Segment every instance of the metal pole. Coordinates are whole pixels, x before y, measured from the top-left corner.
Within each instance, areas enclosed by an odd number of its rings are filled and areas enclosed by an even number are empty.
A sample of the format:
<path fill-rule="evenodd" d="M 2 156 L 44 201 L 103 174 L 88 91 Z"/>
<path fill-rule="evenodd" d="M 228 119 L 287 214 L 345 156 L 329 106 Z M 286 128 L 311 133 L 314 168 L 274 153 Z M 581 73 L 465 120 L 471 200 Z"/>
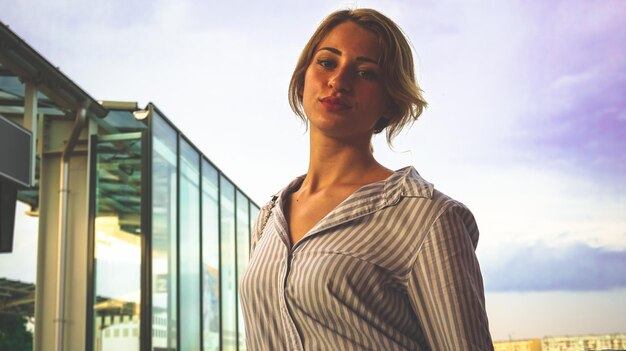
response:
<path fill-rule="evenodd" d="M 76 145 L 85 122 L 87 114 L 87 106 L 85 105 L 77 111 L 74 126 L 61 158 L 59 201 L 59 227 L 58 231 L 59 235 L 57 255 L 57 300 L 55 321 L 55 332 L 56 336 L 55 351 L 63 351 L 64 341 L 65 307 L 65 273 L 66 259 L 65 255 L 67 239 L 67 230 L 69 182 L 69 161 Z"/>

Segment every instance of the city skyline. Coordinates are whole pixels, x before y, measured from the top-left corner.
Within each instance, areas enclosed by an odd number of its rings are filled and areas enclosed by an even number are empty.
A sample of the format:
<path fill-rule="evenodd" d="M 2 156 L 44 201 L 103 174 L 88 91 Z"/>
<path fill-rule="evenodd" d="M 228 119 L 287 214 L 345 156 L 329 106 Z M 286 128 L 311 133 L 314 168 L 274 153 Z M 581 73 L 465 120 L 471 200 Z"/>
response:
<path fill-rule="evenodd" d="M 290 73 L 307 38 L 327 13 L 345 7 L 375 7 L 398 22 L 416 46 L 418 79 L 430 105 L 411 130 L 399 136 L 392 152 L 381 137 L 374 140 L 375 154 L 381 163 L 395 169 L 411 164 L 440 190 L 464 202 L 474 212 L 482 234 L 477 248 L 485 280 L 488 312 L 494 340 L 503 340 L 513 333 L 521 338 L 532 337 L 549 320 L 551 330 L 577 330 L 584 321 L 589 332 L 624 332 L 626 308 L 613 303 L 626 300 L 626 140 L 626 74 L 626 3 L 618 1 L 577 1 L 484 3 L 377 1 L 296 3 L 228 4 L 191 1 L 114 1 L 99 5 L 70 0 L 52 3 L 31 0 L 18 3 L 0 0 L 2 21 L 94 98 L 104 100 L 137 100 L 142 107 L 153 100 L 204 153 L 261 205 L 295 176 L 306 172 L 308 147 L 304 128 L 289 109 L 286 97 Z M 557 315 L 543 312 L 551 307 Z"/>

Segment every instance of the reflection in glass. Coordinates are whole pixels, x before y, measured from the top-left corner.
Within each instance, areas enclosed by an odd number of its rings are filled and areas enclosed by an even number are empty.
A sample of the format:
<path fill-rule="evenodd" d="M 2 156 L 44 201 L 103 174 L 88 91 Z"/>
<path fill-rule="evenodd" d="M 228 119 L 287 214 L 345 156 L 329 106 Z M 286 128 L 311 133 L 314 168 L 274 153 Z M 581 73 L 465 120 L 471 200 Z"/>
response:
<path fill-rule="evenodd" d="M 220 176 L 220 207 L 221 233 L 220 237 L 221 259 L 221 287 L 222 309 L 222 350 L 233 351 L 236 349 L 237 341 L 237 305 L 236 301 L 238 297 L 236 289 L 235 244 L 235 189 L 232 183 L 222 176 Z"/>
<path fill-rule="evenodd" d="M 151 218 L 151 265 L 152 273 L 151 300 L 151 342 L 153 351 L 196 350 L 245 350 L 245 334 L 238 302 L 239 278 L 248 262 L 250 240 L 251 214 L 255 219 L 259 209 L 226 178 L 178 134 L 155 110 L 152 115 L 151 164 L 151 175 L 142 177 L 141 157 L 142 147 L 139 133 L 101 136 L 97 145 L 96 166 L 95 270 L 94 335 L 93 343 L 95 351 L 107 351 L 138 350 L 140 344 L 139 319 L 140 315 L 142 239 L 141 224 L 141 179 L 151 182 Z"/>
<path fill-rule="evenodd" d="M 237 261 L 236 265 L 237 275 L 237 292 L 240 292 L 240 280 L 244 273 L 248 263 L 250 242 L 249 238 L 250 234 L 249 219 L 249 201 L 241 192 L 237 191 L 236 194 L 236 227 Z M 238 323 L 239 327 L 238 332 L 238 350 L 246 350 L 245 343 L 245 331 L 242 311 L 239 304 L 239 299 L 237 299 L 237 307 Z"/>
<path fill-rule="evenodd" d="M 94 350 L 99 351 L 139 350 L 139 336 L 141 245 L 141 169 L 141 140 L 140 133 L 111 135 L 103 138 L 97 142 L 96 177 L 95 252 L 94 269 L 95 280 L 94 285 Z"/>
<path fill-rule="evenodd" d="M 153 131 L 152 144 L 152 268 L 152 344 L 153 350 L 175 350 L 177 346 L 177 273 L 176 266 L 177 236 L 177 133 L 154 110 L 152 117 L 152 127 Z"/>
<path fill-rule="evenodd" d="M 202 163 L 202 265 L 203 269 L 202 276 L 203 305 L 202 309 L 203 331 L 203 350 L 207 351 L 220 350 L 219 278 L 219 219 L 218 196 L 218 171 L 205 160 Z"/>
<path fill-rule="evenodd" d="M 184 351 L 200 351 L 200 323 L 201 317 L 200 296 L 200 186 L 199 153 L 181 137 L 180 144 L 180 203 L 179 208 L 180 230 L 180 348 Z"/>
<path fill-rule="evenodd" d="M 8 342 L 17 350 L 32 350 L 35 306 L 35 290 L 38 230 L 39 218 L 32 216 L 31 207 L 18 200 L 16 204 L 14 235 L 12 253 L 0 253 L 0 348 Z"/>
<path fill-rule="evenodd" d="M 251 203 L 250 204 L 250 217 L 249 215 L 250 221 L 250 230 L 251 232 L 253 227 L 254 228 L 255 223 L 258 219 L 258 217 L 260 210 L 255 204 Z"/>

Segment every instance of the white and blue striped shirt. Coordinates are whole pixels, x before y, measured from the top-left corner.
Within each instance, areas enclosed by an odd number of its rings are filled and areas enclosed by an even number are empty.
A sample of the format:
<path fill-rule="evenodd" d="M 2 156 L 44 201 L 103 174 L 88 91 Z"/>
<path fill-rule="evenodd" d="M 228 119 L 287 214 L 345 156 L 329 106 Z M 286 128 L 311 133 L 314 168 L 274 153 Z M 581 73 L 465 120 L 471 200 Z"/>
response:
<path fill-rule="evenodd" d="M 284 200 L 289 192 L 299 187 L 304 177 L 299 177 L 280 192 L 273 210 L 269 204 L 263 207 L 258 218 L 269 216 L 262 234 L 262 220 L 258 220 L 252 234 L 252 252 L 249 265 L 241 283 L 241 298 L 246 327 L 246 343 L 249 350 L 493 350 L 485 308 L 482 278 L 475 251 L 479 233 L 473 215 L 465 206 L 434 189 L 432 185 L 420 177 L 412 166 L 397 171 L 387 179 L 364 186 L 351 195 L 328 214 L 292 247 L 283 210 Z"/>

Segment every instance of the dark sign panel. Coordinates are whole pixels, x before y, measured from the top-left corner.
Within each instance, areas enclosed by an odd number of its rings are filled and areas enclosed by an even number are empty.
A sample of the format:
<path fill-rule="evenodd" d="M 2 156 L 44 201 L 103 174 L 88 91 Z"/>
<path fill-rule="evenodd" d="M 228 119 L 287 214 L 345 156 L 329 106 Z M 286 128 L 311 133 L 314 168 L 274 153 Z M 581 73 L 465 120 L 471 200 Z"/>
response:
<path fill-rule="evenodd" d="M 32 136 L 31 132 L 16 124 L 0 115 L 0 182 L 8 182 L 18 187 L 31 187 L 31 169 L 32 145 L 31 140 Z"/>
<path fill-rule="evenodd" d="M 0 181 L 0 253 L 8 253 L 12 252 L 13 242 L 16 207 L 17 189 L 11 184 Z"/>

